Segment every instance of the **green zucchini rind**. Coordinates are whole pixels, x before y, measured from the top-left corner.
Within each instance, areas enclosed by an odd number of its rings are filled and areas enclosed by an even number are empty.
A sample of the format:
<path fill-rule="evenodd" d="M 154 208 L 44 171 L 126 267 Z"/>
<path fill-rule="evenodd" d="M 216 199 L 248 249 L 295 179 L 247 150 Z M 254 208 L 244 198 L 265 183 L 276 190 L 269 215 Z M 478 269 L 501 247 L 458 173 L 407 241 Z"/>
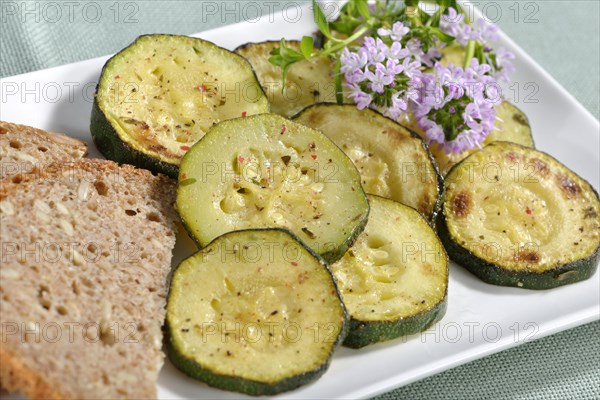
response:
<path fill-rule="evenodd" d="M 306 108 L 292 119 L 295 121 L 323 132 L 349 156 L 361 174 L 361 183 L 366 192 L 391 199 L 415 208 L 428 219 L 433 221 L 440 205 L 443 188 L 443 180 L 428 148 L 420 136 L 376 111 L 370 109 L 358 110 L 355 105 L 316 104 Z"/>
<path fill-rule="evenodd" d="M 268 41 L 257 43 L 248 43 L 239 47 L 233 51 L 247 59 L 253 67 L 264 90 L 267 94 L 271 105 L 271 112 L 281 115 L 288 118 L 292 116 L 310 104 L 321 102 L 336 102 L 336 90 L 334 70 L 334 61 L 327 57 L 314 57 L 309 60 L 303 60 L 294 64 L 289 68 L 286 83 L 286 89 L 282 93 L 282 69 L 269 63 L 270 53 L 274 48 L 279 47 L 280 41 Z M 287 41 L 286 46 L 300 51 L 300 41 Z"/>
<path fill-rule="evenodd" d="M 600 202 L 597 192 L 584 180 L 555 159 L 545 153 L 507 142 L 495 142 L 468 157 L 452 168 L 446 178 L 446 191 L 438 224 L 438 231 L 451 259 L 461 265 L 487 283 L 533 289 L 548 289 L 588 279 L 597 269 L 600 258 Z"/>
<path fill-rule="evenodd" d="M 156 34 L 140 36 L 130 45 L 107 61 L 103 68 L 93 104 L 90 129 L 97 148 L 108 158 L 121 163 L 127 163 L 175 177 L 181 157 L 213 125 L 223 120 L 249 115 L 268 112 L 269 108 L 267 99 L 258 82 L 250 64 L 242 57 L 205 40 L 184 36 Z"/>
<path fill-rule="evenodd" d="M 420 332 L 441 319 L 446 312 L 448 280 L 448 257 L 440 241 L 425 219 L 414 209 L 385 198 L 369 195 L 371 210 L 367 227 L 343 258 L 330 266 L 338 281 L 338 287 L 351 318 L 349 334 L 344 342 L 345 346 L 356 348 Z"/>
<path fill-rule="evenodd" d="M 174 365 L 190 376 L 218 388 L 254 395 L 271 395 L 294 389 L 318 378 L 327 370 L 333 353 L 347 334 L 347 314 L 338 292 L 335 280 L 325 262 L 290 233 L 279 229 L 264 229 L 232 232 L 216 239 L 204 249 L 182 262 L 174 273 L 168 298 L 166 325 L 167 352 Z"/>
<path fill-rule="evenodd" d="M 213 127 L 183 158 L 180 169 L 176 208 L 191 235 L 202 247 L 226 232 L 243 229 L 276 227 L 288 229 L 327 261 L 332 262 L 340 258 L 363 230 L 367 220 L 369 205 L 360 183 L 360 175 L 348 157 L 329 139 L 322 133 L 274 114 L 263 114 L 223 122 Z"/>

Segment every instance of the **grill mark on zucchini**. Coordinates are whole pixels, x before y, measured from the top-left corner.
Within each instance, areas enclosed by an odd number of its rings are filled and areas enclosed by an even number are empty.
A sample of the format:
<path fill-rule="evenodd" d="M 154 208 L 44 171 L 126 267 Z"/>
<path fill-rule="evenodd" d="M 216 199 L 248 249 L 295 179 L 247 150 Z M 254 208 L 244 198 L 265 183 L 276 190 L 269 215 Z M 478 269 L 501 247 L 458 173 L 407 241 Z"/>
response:
<path fill-rule="evenodd" d="M 559 186 L 561 190 L 568 199 L 573 199 L 578 196 L 581 192 L 581 188 L 574 182 L 568 177 L 564 175 L 557 175 L 557 179 Z"/>
<path fill-rule="evenodd" d="M 547 154 L 506 142 L 496 142 L 473 154 L 455 166 L 446 177 L 447 185 L 442 215 L 438 220 L 439 233 L 451 258 L 488 283 L 536 289 L 546 289 L 587 279 L 596 271 L 600 255 L 600 221 L 598 214 L 600 203 L 597 193 L 588 183 Z M 469 213 L 464 213 L 465 194 L 472 203 Z M 494 167 L 495 180 L 485 172 L 490 166 Z"/>
<path fill-rule="evenodd" d="M 526 126 L 528 126 L 528 122 L 525 117 L 521 114 L 516 114 L 513 114 L 512 119 L 521 125 Z"/>
<path fill-rule="evenodd" d="M 457 194 L 453 201 L 453 205 L 452 210 L 455 215 L 460 218 L 462 217 L 466 217 L 470 211 L 472 204 L 471 195 L 467 192 L 462 192 Z"/>

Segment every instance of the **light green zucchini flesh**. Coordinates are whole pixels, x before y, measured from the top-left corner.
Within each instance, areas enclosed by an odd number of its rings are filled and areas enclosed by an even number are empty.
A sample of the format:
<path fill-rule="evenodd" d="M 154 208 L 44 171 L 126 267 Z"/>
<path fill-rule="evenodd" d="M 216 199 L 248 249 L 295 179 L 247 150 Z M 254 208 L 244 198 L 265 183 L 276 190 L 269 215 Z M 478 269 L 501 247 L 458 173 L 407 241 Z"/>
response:
<path fill-rule="evenodd" d="M 594 189 L 584 180 L 555 159 L 544 153 L 509 142 L 495 142 L 468 157 L 453 168 L 446 177 L 446 188 L 439 225 L 439 234 L 451 258 L 488 283 L 534 289 L 547 289 L 584 280 L 593 275 L 598 266 L 600 250 L 600 202 Z"/>
<path fill-rule="evenodd" d="M 272 112 L 289 118 L 310 104 L 321 102 L 336 102 L 336 91 L 334 71 L 334 61 L 327 57 L 314 57 L 309 60 L 302 60 L 292 65 L 288 71 L 285 89 L 282 92 L 282 69 L 269 62 L 270 54 L 273 49 L 279 47 L 279 41 L 268 41 L 257 43 L 248 43 L 237 48 L 235 52 L 248 60 L 253 67 L 262 86 L 269 99 Z M 286 45 L 291 48 L 300 51 L 300 41 L 287 41 Z"/>
<path fill-rule="evenodd" d="M 443 182 L 431 155 L 423 141 L 420 137 L 403 126 L 370 109 L 358 110 L 355 105 L 317 104 L 307 108 L 294 117 L 295 121 L 322 132 L 347 154 L 360 172 L 362 186 L 366 192 L 391 199 L 415 208 L 428 219 L 433 219 L 437 211 L 443 188 Z"/>
<path fill-rule="evenodd" d="M 270 395 L 296 388 L 321 376 L 327 370 L 333 351 L 345 337 L 347 317 L 333 278 L 325 262 L 288 232 L 276 229 L 232 232 L 218 238 L 198 253 L 183 261 L 174 273 L 168 298 L 166 323 L 168 355 L 175 365 L 185 373 L 212 386 L 253 395 Z"/>
<path fill-rule="evenodd" d="M 388 199 L 369 195 L 371 210 L 367 226 L 351 249 L 337 262 L 330 266 L 338 282 L 338 287 L 351 318 L 350 331 L 343 345 L 355 348 L 420 332 L 442 318 L 446 311 L 448 280 L 448 257 L 440 241 L 425 219 L 414 209 Z"/>
<path fill-rule="evenodd" d="M 177 210 L 191 235 L 202 247 L 223 233 L 243 229 L 273 227 L 288 229 L 329 262 L 339 259 L 363 229 L 367 219 L 369 205 L 360 183 L 360 175 L 348 157 L 326 136 L 317 131 L 274 114 L 263 114 L 221 122 L 217 125 L 185 155 L 181 164 L 176 203 Z"/>
<path fill-rule="evenodd" d="M 202 137 L 210 127 L 221 121 L 246 115 L 268 112 L 268 102 L 249 63 L 242 57 L 205 40 L 184 36 L 158 34 L 141 36 L 132 44 L 111 58 L 104 66 L 97 89 L 93 109 L 90 129 L 97 147 L 107 158 L 175 176 L 181 159 L 188 149 Z"/>

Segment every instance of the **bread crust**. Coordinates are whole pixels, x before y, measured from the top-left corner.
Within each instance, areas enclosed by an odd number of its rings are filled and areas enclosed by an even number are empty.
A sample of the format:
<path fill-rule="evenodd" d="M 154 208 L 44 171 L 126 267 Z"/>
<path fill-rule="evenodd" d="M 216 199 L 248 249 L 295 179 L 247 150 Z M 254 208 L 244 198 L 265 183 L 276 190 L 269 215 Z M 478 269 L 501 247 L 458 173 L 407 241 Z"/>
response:
<path fill-rule="evenodd" d="M 29 126 L 4 121 L 0 121 L 0 134 L 11 133 L 21 133 L 25 135 L 36 135 L 46 139 L 57 144 L 80 149 L 83 151 L 82 157 L 87 154 L 87 144 L 84 142 L 66 135 L 62 133 L 47 131 Z"/>
<path fill-rule="evenodd" d="M 53 390 L 40 374 L 24 365 L 20 362 L 19 358 L 2 346 L 0 349 L 0 386 L 9 392 L 19 393 L 30 399 L 42 399 L 61 400 L 64 398 L 57 392 Z"/>
<path fill-rule="evenodd" d="M 12 191 L 18 188 L 21 184 L 41 179 L 50 179 L 60 174 L 70 171 L 82 170 L 86 172 L 93 173 L 99 172 L 105 174 L 113 173 L 137 177 L 148 181 L 157 180 L 166 193 L 168 188 L 175 190 L 175 181 L 167 176 L 160 174 L 156 177 L 149 171 L 144 169 L 140 169 L 128 164 L 124 164 L 120 165 L 115 162 L 109 160 L 93 159 L 82 159 L 78 160 L 52 163 L 46 167 L 42 169 L 37 168 L 27 174 L 18 174 L 19 179 L 5 179 L 0 182 L 0 200 L 9 196 Z"/>
<path fill-rule="evenodd" d="M 2 145 L 0 167 L 0 179 L 22 173 L 29 173 L 33 168 L 44 166 L 54 162 L 80 159 L 88 155 L 88 145 L 84 142 L 61 133 L 46 131 L 29 126 L 0 121 L 0 144 Z"/>

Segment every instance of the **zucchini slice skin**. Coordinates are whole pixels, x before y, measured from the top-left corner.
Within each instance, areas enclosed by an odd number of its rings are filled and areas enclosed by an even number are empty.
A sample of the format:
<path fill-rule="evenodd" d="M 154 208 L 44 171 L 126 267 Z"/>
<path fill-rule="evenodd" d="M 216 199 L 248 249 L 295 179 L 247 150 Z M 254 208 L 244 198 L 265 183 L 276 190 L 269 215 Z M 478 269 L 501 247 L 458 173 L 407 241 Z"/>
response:
<path fill-rule="evenodd" d="M 444 317 L 447 305 L 448 277 L 448 257 L 437 235 L 424 218 L 414 209 L 385 198 L 369 195 L 371 210 L 367 226 L 354 245 L 341 260 L 330 266 L 337 279 L 339 289 L 351 318 L 349 333 L 343 345 L 353 348 L 360 348 L 370 344 L 389 340 L 423 331 Z"/>
<path fill-rule="evenodd" d="M 324 261 L 290 232 L 279 229 L 260 229 L 231 232 L 216 239 L 205 248 L 182 262 L 174 272 L 167 303 L 166 334 L 167 353 L 174 364 L 185 373 L 214 387 L 254 395 L 272 395 L 294 389 L 318 378 L 327 370 L 334 351 L 347 335 L 348 317 L 337 288 L 335 279 Z"/>
<path fill-rule="evenodd" d="M 308 107 L 295 116 L 293 120 L 322 132 L 327 136 L 350 157 L 361 174 L 361 182 L 366 192 L 372 194 L 388 198 L 415 208 L 430 221 L 434 221 L 440 205 L 443 191 L 443 179 L 427 146 L 420 136 L 376 111 L 370 109 L 358 110 L 355 105 L 316 104 Z"/>
<path fill-rule="evenodd" d="M 591 185 L 552 157 L 545 153 L 509 142 L 495 142 L 468 157 L 452 168 L 446 179 L 447 185 L 441 214 L 438 219 L 438 232 L 451 259 L 464 267 L 485 282 L 497 285 L 542 290 L 574 283 L 590 278 L 596 271 L 600 260 L 600 201 L 597 193 Z"/>
<path fill-rule="evenodd" d="M 328 262 L 332 262 L 342 257 L 366 225 L 369 209 L 368 201 L 360 183 L 360 176 L 352 162 L 335 144 L 322 133 L 274 114 L 262 114 L 222 122 L 214 127 L 184 156 L 179 173 L 176 207 L 190 234 L 202 247 L 218 236 L 230 231 L 257 228 L 284 228 L 293 232 Z"/>
<path fill-rule="evenodd" d="M 134 42 L 107 61 L 102 70 L 92 109 L 90 131 L 98 149 L 107 158 L 122 163 L 128 163 L 173 177 L 177 176 L 178 166 L 183 155 L 213 125 L 223 120 L 248 115 L 268 112 L 269 106 L 267 99 L 249 63 L 242 57 L 205 40 L 181 35 L 154 34 L 140 36 Z"/>
<path fill-rule="evenodd" d="M 281 83 L 282 73 L 281 69 L 269 63 L 270 52 L 279 46 L 280 41 L 267 41 L 258 43 L 246 43 L 233 51 L 247 59 L 253 67 L 264 90 L 267 94 L 271 105 L 272 112 L 289 118 L 310 104 L 321 102 L 336 102 L 336 91 L 334 71 L 334 62 L 327 57 L 316 57 L 309 60 L 303 60 L 291 66 L 288 71 L 286 88 L 283 93 Z M 287 46 L 300 51 L 300 41 L 286 41 Z"/>

